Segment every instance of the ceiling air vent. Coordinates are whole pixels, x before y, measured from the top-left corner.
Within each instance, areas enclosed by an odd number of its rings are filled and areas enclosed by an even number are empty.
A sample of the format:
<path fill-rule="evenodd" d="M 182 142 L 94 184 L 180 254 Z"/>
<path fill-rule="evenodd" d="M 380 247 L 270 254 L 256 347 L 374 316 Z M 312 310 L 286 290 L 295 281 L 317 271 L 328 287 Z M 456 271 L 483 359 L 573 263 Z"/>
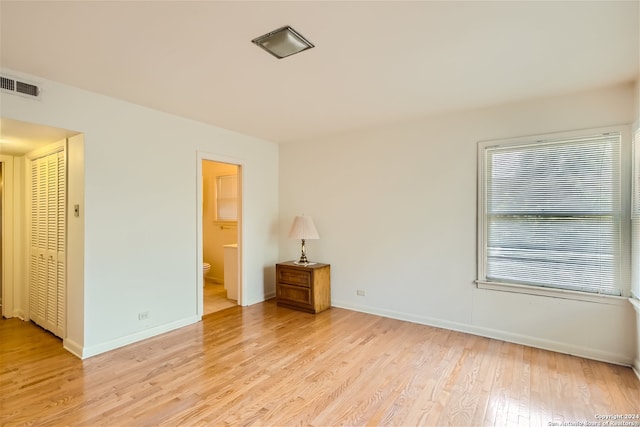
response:
<path fill-rule="evenodd" d="M 40 94 L 40 91 L 38 86 L 30 83 L 18 80 L 9 76 L 4 76 L 0 76 L 0 87 L 3 91 L 15 94 L 29 97 L 34 98 L 39 98 Z"/>

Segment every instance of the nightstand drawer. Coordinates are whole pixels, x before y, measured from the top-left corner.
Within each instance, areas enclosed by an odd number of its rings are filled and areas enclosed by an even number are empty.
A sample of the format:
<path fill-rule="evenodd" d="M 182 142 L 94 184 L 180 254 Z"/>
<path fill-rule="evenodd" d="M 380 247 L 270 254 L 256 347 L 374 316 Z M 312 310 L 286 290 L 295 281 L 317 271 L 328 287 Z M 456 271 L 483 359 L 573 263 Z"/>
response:
<path fill-rule="evenodd" d="M 302 270 L 283 268 L 278 269 L 279 276 L 276 280 L 280 283 L 283 283 L 295 285 L 299 286 L 310 287 L 311 281 L 311 272 Z"/>
<path fill-rule="evenodd" d="M 293 303 L 311 305 L 311 295 L 310 288 L 290 285 L 285 284 L 281 284 L 277 288 L 277 296 L 278 300 L 282 302 L 289 301 Z"/>

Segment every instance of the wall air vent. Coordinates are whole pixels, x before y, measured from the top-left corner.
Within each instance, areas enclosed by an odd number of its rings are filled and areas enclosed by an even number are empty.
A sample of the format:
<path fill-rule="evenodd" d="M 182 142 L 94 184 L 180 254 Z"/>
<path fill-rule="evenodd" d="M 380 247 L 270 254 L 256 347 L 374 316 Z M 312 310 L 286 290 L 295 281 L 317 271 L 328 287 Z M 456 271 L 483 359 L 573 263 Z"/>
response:
<path fill-rule="evenodd" d="M 0 75 L 0 87 L 3 91 L 31 98 L 40 98 L 40 91 L 38 86 L 34 84 L 19 80 L 9 76 L 4 75 Z"/>
<path fill-rule="evenodd" d="M 10 91 L 15 91 L 15 80 L 7 78 L 3 76 L 0 76 L 0 87 L 3 89 Z"/>

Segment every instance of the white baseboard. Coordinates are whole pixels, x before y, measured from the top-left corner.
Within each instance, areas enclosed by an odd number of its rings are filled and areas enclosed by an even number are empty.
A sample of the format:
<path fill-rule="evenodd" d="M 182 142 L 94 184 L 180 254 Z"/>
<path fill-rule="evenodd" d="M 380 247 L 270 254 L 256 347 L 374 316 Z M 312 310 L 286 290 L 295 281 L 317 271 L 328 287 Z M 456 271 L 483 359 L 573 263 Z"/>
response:
<path fill-rule="evenodd" d="M 83 350 L 81 345 L 77 343 L 70 339 L 63 339 L 63 348 L 64 348 L 71 353 L 77 357 L 81 359 L 82 359 L 82 354 Z"/>
<path fill-rule="evenodd" d="M 486 337 L 556 352 L 568 354 L 605 362 L 631 367 L 633 366 L 633 360 L 618 354 L 568 344 L 499 330 L 424 316 L 416 315 L 352 304 L 348 302 L 332 300 L 332 306 L 381 316 L 460 332 Z"/>
<path fill-rule="evenodd" d="M 243 301 L 242 306 L 249 306 L 261 303 L 265 301 L 270 299 L 275 298 L 275 292 L 276 291 L 265 294 L 257 299 L 249 299 L 249 297 L 245 295 L 243 299 Z"/>
<path fill-rule="evenodd" d="M 118 348 L 149 338 L 195 323 L 202 319 L 198 316 L 193 316 L 177 321 L 152 328 L 119 338 L 108 342 L 99 344 L 91 347 L 81 347 L 77 348 L 73 346 L 73 343 L 69 343 L 69 348 L 65 346 L 68 350 L 82 359 L 88 358 Z"/>
<path fill-rule="evenodd" d="M 634 361 L 634 365 L 631 367 L 640 381 L 640 359 L 638 358 L 637 357 Z"/>

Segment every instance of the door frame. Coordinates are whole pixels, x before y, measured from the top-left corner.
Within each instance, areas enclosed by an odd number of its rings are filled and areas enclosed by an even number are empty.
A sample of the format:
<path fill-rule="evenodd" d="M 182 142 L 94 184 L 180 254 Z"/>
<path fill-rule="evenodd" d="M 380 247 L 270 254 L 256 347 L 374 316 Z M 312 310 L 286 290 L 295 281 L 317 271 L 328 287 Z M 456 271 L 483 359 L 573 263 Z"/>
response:
<path fill-rule="evenodd" d="M 245 166 L 243 162 L 238 158 L 201 151 L 197 151 L 196 179 L 197 221 L 196 220 L 197 227 L 196 234 L 197 240 L 196 263 L 197 278 L 196 282 L 197 316 L 201 318 L 204 311 L 203 298 L 204 300 L 202 267 L 203 257 L 203 189 L 202 162 L 206 160 L 215 162 L 231 164 L 238 167 L 238 222 L 237 229 L 238 237 L 238 297 L 237 304 L 241 306 L 244 305 L 243 254 L 243 245 L 244 227 L 243 214 L 244 198 L 243 177 Z"/>

